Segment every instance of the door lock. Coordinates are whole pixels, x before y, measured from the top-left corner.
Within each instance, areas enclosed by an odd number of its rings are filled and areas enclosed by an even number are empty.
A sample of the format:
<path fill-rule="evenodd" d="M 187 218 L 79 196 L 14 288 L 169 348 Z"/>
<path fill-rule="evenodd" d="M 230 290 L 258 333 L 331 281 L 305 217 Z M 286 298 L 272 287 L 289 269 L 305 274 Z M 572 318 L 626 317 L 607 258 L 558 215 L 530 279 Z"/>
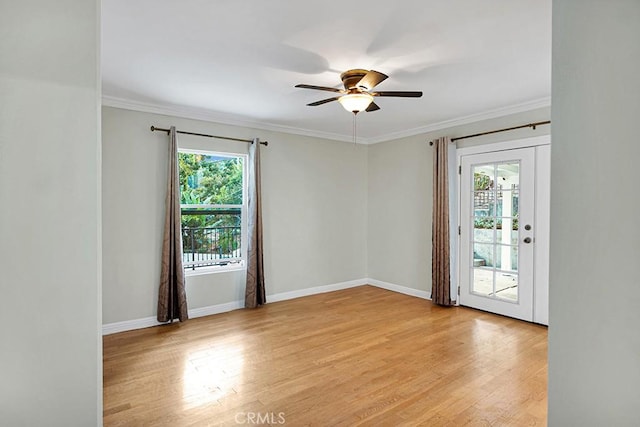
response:
<path fill-rule="evenodd" d="M 532 241 L 531 237 L 525 237 L 523 240 L 523 242 L 528 244 L 532 242 Z"/>

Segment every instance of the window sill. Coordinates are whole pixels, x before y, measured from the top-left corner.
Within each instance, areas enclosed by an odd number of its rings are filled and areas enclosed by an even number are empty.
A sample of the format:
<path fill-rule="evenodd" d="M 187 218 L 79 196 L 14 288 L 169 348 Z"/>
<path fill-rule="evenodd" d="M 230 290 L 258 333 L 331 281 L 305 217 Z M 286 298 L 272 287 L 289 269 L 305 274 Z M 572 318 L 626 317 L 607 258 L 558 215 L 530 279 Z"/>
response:
<path fill-rule="evenodd" d="M 226 266 L 215 266 L 198 268 L 194 270 L 188 268 L 184 270 L 186 277 L 212 274 L 223 273 L 238 271 L 242 271 L 246 270 L 246 266 L 244 262 L 238 265 Z"/>

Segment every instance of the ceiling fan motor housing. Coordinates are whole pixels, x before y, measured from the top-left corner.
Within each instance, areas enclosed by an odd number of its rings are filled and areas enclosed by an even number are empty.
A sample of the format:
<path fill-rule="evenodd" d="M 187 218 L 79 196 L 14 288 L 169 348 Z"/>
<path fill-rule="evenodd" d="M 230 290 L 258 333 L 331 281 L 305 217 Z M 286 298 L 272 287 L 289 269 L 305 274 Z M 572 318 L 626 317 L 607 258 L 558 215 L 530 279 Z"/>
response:
<path fill-rule="evenodd" d="M 368 70 L 360 69 L 351 69 L 353 70 L 348 70 L 342 73 L 340 77 L 346 90 L 350 90 L 357 89 L 357 84 L 368 72 Z"/>

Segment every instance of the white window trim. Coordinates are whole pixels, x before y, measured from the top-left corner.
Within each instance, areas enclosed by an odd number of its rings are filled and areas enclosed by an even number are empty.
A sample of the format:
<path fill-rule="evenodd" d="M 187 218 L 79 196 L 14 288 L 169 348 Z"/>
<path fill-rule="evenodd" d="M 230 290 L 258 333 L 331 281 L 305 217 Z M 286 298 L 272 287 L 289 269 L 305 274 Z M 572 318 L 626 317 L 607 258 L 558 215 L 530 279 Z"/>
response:
<path fill-rule="evenodd" d="M 184 272 L 186 277 L 209 274 L 223 273 L 235 271 L 246 271 L 248 234 L 247 228 L 248 224 L 247 218 L 248 208 L 248 183 L 247 179 L 248 171 L 248 154 L 242 153 L 219 152 L 215 151 L 186 148 L 178 148 L 178 153 L 199 154 L 230 158 L 243 158 L 243 199 L 241 205 L 226 204 L 216 205 L 201 205 L 181 204 L 180 209 L 201 208 L 211 208 L 215 209 L 236 208 L 240 207 L 241 211 L 241 254 L 240 258 L 234 258 L 224 259 L 231 261 L 240 260 L 241 262 L 237 264 L 227 265 L 217 265 L 192 269 L 188 268 L 187 264 L 183 265 Z"/>

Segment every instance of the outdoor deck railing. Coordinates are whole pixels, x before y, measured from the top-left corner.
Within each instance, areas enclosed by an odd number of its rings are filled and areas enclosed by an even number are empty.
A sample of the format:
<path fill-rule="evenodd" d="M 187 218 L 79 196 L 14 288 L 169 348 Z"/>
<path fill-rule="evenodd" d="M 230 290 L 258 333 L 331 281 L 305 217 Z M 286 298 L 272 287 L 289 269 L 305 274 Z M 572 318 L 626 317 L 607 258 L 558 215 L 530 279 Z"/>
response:
<path fill-rule="evenodd" d="M 239 214 L 234 211 L 194 211 L 183 212 L 183 215 L 206 215 L 213 223 L 220 222 L 227 223 L 208 226 L 182 226 L 183 252 L 183 267 L 194 270 L 197 268 L 218 265 L 225 265 L 241 261 L 241 225 L 225 225 L 230 224 L 239 224 Z"/>

